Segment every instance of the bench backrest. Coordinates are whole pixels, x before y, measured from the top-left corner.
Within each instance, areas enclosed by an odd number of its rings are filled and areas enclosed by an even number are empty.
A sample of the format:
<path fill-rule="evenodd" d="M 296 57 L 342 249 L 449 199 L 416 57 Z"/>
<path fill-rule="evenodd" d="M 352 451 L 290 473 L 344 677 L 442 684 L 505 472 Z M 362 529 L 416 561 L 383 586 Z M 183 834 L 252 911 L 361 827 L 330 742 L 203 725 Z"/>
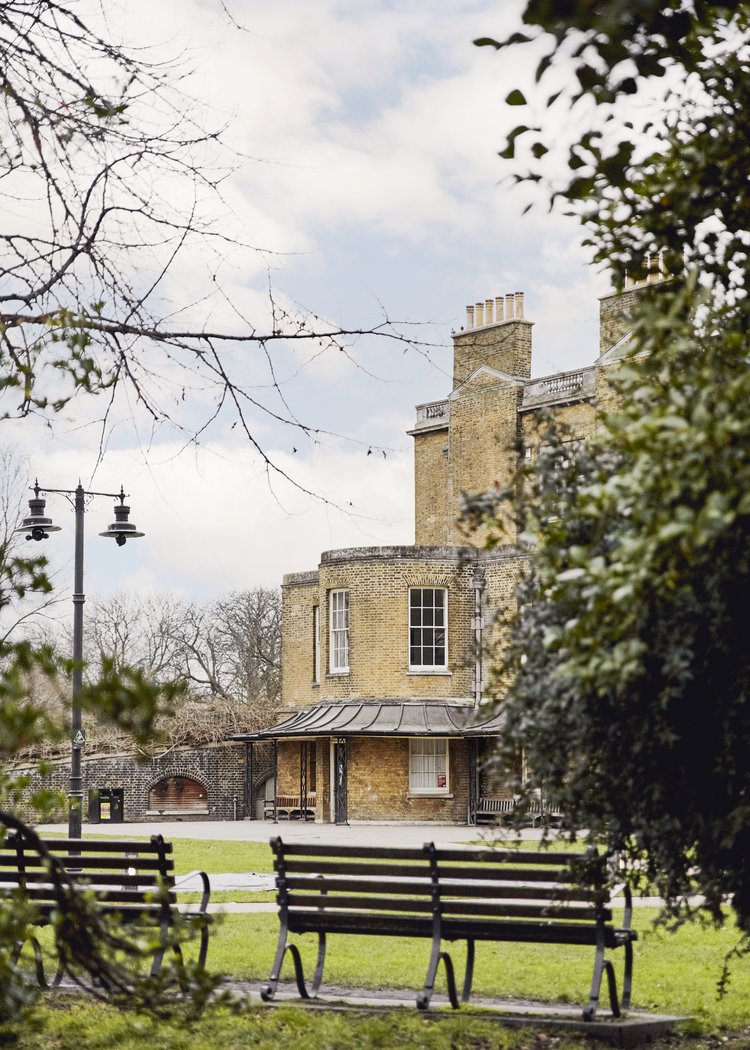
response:
<path fill-rule="evenodd" d="M 162 913 L 165 906 L 170 907 L 175 903 L 172 845 L 156 834 L 147 841 L 98 839 L 44 839 L 44 845 L 63 866 L 76 886 L 92 890 L 101 909 L 121 912 L 125 918 L 139 916 L 147 912 Z M 54 907 L 56 899 L 55 889 L 47 861 L 27 838 L 16 831 L 7 836 L 0 848 L 0 893 L 21 888 L 43 917 Z"/>
<path fill-rule="evenodd" d="M 277 877 L 277 900 L 281 910 L 281 919 L 292 931 L 323 930 L 338 932 L 388 933 L 396 930 L 406 936 L 428 936 L 431 928 L 432 884 L 428 857 L 421 848 L 351 846 L 302 843 L 284 843 L 279 837 L 270 841 L 275 855 L 274 865 Z"/>
<path fill-rule="evenodd" d="M 560 851 L 507 849 L 435 848 L 428 845 L 424 848 L 431 858 L 442 917 L 446 921 L 464 918 L 493 917 L 550 922 L 561 924 L 597 923 L 611 920 L 612 914 L 608 906 L 608 895 L 604 888 L 604 873 L 601 862 L 594 854 L 573 854 Z"/>
<path fill-rule="evenodd" d="M 612 918 L 601 886 L 597 861 L 590 865 L 591 888 L 581 887 L 576 881 L 570 863 L 581 864 L 583 856 L 559 852 L 506 849 L 436 848 L 430 843 L 421 848 L 387 847 L 285 843 L 279 838 L 272 839 L 277 877 L 278 901 L 293 929 L 296 916 L 304 915 L 304 928 L 314 928 L 316 911 L 322 925 L 335 911 L 340 917 L 339 928 L 363 926 L 366 916 L 380 915 L 382 923 L 403 924 L 405 933 L 425 932 L 425 924 L 437 909 L 445 921 L 464 918 L 503 917 L 561 923 L 598 923 Z"/>

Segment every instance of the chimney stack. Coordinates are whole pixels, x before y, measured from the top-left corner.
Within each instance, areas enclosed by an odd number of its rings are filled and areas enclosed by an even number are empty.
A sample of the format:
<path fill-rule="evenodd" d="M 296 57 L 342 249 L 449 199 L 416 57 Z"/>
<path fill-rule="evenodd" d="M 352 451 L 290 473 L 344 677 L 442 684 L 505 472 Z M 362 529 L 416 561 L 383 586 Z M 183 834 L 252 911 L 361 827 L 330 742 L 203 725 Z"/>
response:
<path fill-rule="evenodd" d="M 519 291 L 515 293 L 508 293 L 504 296 L 498 296 L 493 299 L 489 298 L 466 307 L 466 330 L 500 324 L 511 321 L 524 319 L 524 293 Z"/>
<path fill-rule="evenodd" d="M 515 292 L 477 302 L 466 307 L 466 328 L 454 334 L 454 389 L 458 388 L 472 373 L 484 365 L 514 378 L 525 379 L 531 376 L 532 324 L 524 317 L 524 292 Z"/>

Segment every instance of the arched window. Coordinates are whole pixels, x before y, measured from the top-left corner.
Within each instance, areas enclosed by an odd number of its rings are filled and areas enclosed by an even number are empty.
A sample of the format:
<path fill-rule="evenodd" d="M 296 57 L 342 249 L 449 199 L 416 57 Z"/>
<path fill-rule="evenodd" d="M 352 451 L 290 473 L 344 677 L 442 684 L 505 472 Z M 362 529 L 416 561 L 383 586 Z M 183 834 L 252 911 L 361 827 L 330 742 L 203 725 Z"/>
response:
<path fill-rule="evenodd" d="M 163 779 L 153 786 L 149 792 L 148 811 L 168 814 L 173 813 L 207 814 L 209 812 L 207 790 L 203 784 L 191 778 L 184 776 L 171 776 Z"/>

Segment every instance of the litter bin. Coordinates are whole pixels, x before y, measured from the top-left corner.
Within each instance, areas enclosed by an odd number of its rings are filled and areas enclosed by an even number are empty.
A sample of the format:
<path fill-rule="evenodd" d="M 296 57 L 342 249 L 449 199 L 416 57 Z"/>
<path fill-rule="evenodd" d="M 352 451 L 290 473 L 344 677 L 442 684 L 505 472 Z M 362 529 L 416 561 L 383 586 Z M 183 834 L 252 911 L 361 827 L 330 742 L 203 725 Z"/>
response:
<path fill-rule="evenodd" d="M 120 788 L 97 788 L 90 790 L 89 799 L 89 822 L 94 824 L 103 823 L 121 823 L 124 819 L 124 791 Z"/>

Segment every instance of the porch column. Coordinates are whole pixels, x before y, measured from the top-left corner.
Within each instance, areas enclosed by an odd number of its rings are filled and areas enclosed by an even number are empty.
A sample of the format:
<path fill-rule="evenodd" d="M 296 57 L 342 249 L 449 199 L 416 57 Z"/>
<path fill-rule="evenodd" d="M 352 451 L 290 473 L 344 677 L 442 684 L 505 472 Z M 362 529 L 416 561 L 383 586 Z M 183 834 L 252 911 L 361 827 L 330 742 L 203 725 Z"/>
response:
<path fill-rule="evenodd" d="M 308 745 L 307 741 L 300 741 L 300 748 L 299 782 L 300 788 L 299 792 L 300 802 L 300 820 L 307 821 L 307 775 Z"/>
<path fill-rule="evenodd" d="M 245 796 L 244 800 L 245 810 L 245 817 L 248 819 L 255 819 L 254 808 L 254 791 L 253 787 L 254 779 L 254 741 L 245 741 L 245 748 L 246 755 L 245 768 Z"/>
<path fill-rule="evenodd" d="M 479 738 L 473 737 L 467 740 L 469 751 L 469 802 L 468 823 L 475 826 L 477 822 L 477 814 L 479 795 Z"/>

